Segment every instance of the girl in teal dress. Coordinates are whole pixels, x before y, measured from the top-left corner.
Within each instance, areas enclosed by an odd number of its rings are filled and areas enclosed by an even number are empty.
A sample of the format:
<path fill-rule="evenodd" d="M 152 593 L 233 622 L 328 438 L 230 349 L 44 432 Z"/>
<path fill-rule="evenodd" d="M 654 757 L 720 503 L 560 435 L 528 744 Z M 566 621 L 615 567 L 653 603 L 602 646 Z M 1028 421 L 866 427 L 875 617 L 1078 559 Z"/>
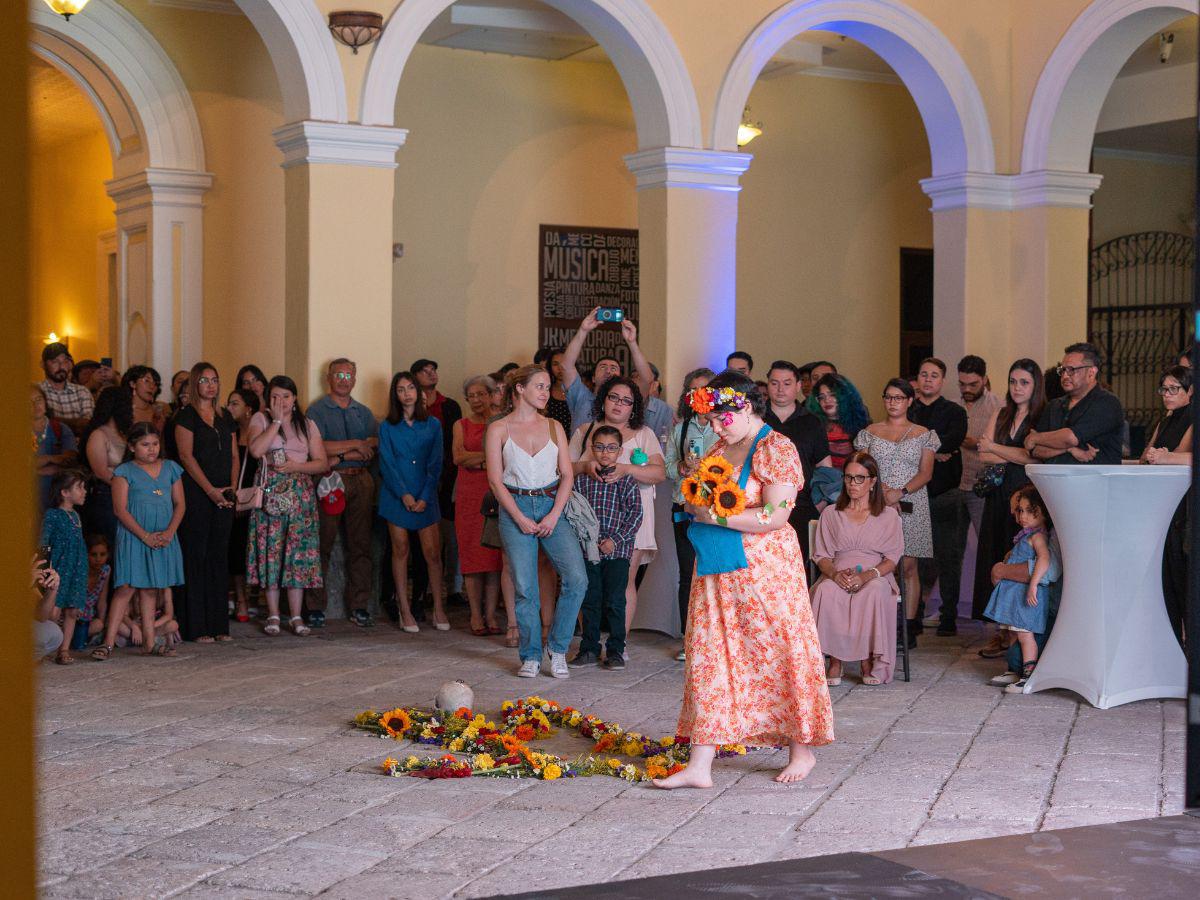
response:
<path fill-rule="evenodd" d="M 62 613 L 63 641 L 55 657 L 55 662 L 66 665 L 74 661 L 69 652 L 76 620 L 86 604 L 88 584 L 88 551 L 83 537 L 80 517 L 75 507 L 82 505 L 86 498 L 86 484 L 82 475 L 76 471 L 64 471 L 54 476 L 51 485 L 51 501 L 55 505 L 46 511 L 42 527 L 40 545 L 50 547 L 48 559 L 50 567 L 59 574 L 60 580 L 55 605 Z"/>
<path fill-rule="evenodd" d="M 142 624 L 143 652 L 166 656 L 175 655 L 168 641 L 156 641 L 155 617 L 157 605 L 166 606 L 170 587 L 184 582 L 182 555 L 176 533 L 185 509 L 181 466 L 173 461 L 160 459 L 160 438 L 152 423 L 138 423 L 129 432 L 127 444 L 132 457 L 115 469 L 112 483 L 114 508 L 119 524 L 117 536 L 116 581 L 118 592 L 113 599 L 113 613 L 119 621 L 132 594 L 137 592 Z"/>

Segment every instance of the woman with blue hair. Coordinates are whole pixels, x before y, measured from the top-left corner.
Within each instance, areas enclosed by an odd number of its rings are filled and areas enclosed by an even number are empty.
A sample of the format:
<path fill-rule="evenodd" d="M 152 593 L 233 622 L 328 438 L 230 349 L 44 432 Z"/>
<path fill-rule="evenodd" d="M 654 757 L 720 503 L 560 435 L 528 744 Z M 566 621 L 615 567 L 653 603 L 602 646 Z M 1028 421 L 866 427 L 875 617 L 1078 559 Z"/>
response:
<path fill-rule="evenodd" d="M 854 385 L 844 376 L 834 373 L 827 373 L 816 382 L 805 403 L 806 408 L 823 422 L 826 428 L 831 460 L 833 468 L 822 467 L 814 472 L 811 494 L 813 502 L 821 510 L 825 504 L 838 500 L 842 489 L 841 474 L 847 459 L 854 451 L 853 442 L 858 433 L 871 422 L 866 406 Z"/>

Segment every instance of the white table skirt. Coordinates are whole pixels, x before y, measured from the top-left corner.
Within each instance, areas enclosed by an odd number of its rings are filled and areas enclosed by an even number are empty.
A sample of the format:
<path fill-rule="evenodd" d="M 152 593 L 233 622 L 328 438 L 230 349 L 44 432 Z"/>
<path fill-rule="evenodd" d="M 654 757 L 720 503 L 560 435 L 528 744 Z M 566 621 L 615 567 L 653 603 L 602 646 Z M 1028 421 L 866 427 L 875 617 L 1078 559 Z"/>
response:
<path fill-rule="evenodd" d="M 1072 690 L 1100 709 L 1149 698 L 1186 698 L 1187 662 L 1170 626 L 1163 599 L 1161 569 L 1164 540 L 1174 511 L 1189 486 L 1191 473 L 1187 466 L 1115 466 L 1029 465 L 1026 471 L 1049 507 L 1063 555 L 1064 578 L 1062 600 L 1056 623 L 1024 692 L 1061 688 Z"/>

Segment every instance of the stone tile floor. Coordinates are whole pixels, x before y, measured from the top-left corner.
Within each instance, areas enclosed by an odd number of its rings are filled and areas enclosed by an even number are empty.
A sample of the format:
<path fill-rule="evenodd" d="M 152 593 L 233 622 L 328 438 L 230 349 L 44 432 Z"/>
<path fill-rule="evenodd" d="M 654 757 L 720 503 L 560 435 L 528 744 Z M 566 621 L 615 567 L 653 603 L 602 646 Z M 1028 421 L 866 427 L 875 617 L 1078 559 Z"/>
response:
<path fill-rule="evenodd" d="M 553 783 L 476 779 L 436 782 L 371 775 L 371 766 L 405 748 L 352 730 L 346 722 L 362 708 L 429 704 L 440 683 L 459 677 L 474 685 L 478 710 L 497 711 L 501 700 L 536 692 L 648 733 L 673 733 L 683 666 L 672 660 L 677 644 L 661 636 L 636 632 L 627 671 L 582 670 L 565 681 L 515 678 L 516 652 L 461 630 L 404 635 L 386 624 L 365 632 L 339 621 L 312 638 L 267 638 L 250 626 L 235 625 L 236 643 L 185 646 L 177 659 L 143 659 L 123 651 L 105 665 L 82 659 L 73 667 L 42 666 L 40 692 L 41 884 L 45 897 L 167 896 L 277 899 L 289 895 L 420 898 L 484 896 L 848 851 L 886 849 L 1172 814 L 1182 809 L 1185 710 L 1181 701 L 1143 701 L 1103 712 L 1062 691 L 1008 696 L 984 683 L 998 666 L 975 655 L 983 633 L 968 624 L 958 638 L 922 638 L 911 682 L 864 688 L 852 676 L 832 690 L 838 741 L 818 752 L 818 767 L 801 786 L 779 786 L 770 779 L 784 752 L 754 754 L 721 764 L 713 791 L 664 793 L 605 777 Z M 550 746 L 565 754 L 587 749 L 581 739 L 559 735 Z"/>

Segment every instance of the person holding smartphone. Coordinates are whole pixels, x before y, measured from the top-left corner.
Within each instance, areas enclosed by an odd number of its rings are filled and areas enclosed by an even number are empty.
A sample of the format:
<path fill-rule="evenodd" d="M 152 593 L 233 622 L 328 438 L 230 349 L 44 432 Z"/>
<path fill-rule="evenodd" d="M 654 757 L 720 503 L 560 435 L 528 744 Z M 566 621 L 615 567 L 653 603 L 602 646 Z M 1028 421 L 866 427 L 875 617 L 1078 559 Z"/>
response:
<path fill-rule="evenodd" d="M 907 379 L 893 378 L 884 386 L 883 397 L 886 419 L 863 428 L 854 440 L 854 448 L 868 452 L 877 462 L 886 504 L 900 512 L 904 535 L 904 555 L 900 565 L 910 648 L 916 645 L 916 621 L 920 592 L 917 559 L 933 557 L 932 532 L 927 485 L 932 478 L 935 456 L 942 443 L 936 432 L 914 423 L 909 419 L 909 411 L 915 399 L 915 390 Z"/>
<path fill-rule="evenodd" d="M 238 427 L 229 412 L 219 405 L 220 381 L 216 368 L 208 362 L 197 363 L 188 374 L 189 402 L 178 411 L 172 421 L 179 460 L 184 469 L 183 480 L 186 512 L 179 528 L 185 574 L 185 589 L 175 591 L 174 604 L 183 639 L 205 643 L 229 640 L 227 600 L 229 585 L 228 552 L 234 514 L 235 488 L 239 472 Z"/>

